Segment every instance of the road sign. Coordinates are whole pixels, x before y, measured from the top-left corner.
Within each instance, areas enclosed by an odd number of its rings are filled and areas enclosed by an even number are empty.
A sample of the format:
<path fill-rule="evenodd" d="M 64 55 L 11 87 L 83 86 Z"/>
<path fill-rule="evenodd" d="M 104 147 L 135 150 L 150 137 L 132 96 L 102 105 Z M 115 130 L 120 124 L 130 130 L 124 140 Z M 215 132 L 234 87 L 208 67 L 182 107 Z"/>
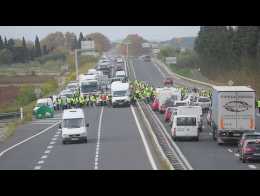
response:
<path fill-rule="evenodd" d="M 94 40 L 89 40 L 85 41 L 81 41 L 81 49 L 84 50 L 91 50 L 89 51 L 94 50 L 95 50 L 95 44 Z"/>
<path fill-rule="evenodd" d="M 166 64 L 176 64 L 177 62 L 177 61 L 176 57 L 166 57 L 165 62 L 166 60 Z"/>

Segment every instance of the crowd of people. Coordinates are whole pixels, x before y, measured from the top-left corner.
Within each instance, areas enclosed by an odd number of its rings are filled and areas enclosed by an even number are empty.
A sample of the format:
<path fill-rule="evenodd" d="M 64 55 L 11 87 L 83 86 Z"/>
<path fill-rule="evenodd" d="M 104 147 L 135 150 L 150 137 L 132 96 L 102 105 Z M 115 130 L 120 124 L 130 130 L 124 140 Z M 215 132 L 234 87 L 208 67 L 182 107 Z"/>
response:
<path fill-rule="evenodd" d="M 57 111 L 67 109 L 85 107 L 103 105 L 111 105 L 112 97 L 112 96 L 105 93 L 94 94 L 84 95 L 85 96 L 80 95 L 79 90 L 77 90 L 77 92 L 72 96 L 71 97 L 61 96 L 54 98 L 52 97 L 54 105 L 54 109 Z"/>
<path fill-rule="evenodd" d="M 74 95 L 69 97 L 63 96 L 55 97 L 51 97 L 52 99 L 54 104 L 54 108 L 56 111 L 61 110 L 73 108 L 85 107 L 102 105 L 106 105 L 111 106 L 112 104 L 112 95 L 110 94 L 105 93 L 101 92 L 101 93 L 85 95 L 85 96 L 80 95 L 80 93 L 78 89 Z M 149 103 L 153 100 L 155 96 L 157 96 L 156 92 L 156 88 L 149 83 L 139 80 L 133 80 L 135 81 L 130 81 L 130 94 L 131 104 L 135 104 L 137 100 L 138 101 L 143 101 L 148 104 Z M 183 98 L 189 94 L 189 93 L 194 92 L 198 94 L 198 96 L 204 96 L 211 97 L 213 93 L 209 90 L 193 88 L 181 87 L 175 87 L 181 91 L 182 98 Z"/>

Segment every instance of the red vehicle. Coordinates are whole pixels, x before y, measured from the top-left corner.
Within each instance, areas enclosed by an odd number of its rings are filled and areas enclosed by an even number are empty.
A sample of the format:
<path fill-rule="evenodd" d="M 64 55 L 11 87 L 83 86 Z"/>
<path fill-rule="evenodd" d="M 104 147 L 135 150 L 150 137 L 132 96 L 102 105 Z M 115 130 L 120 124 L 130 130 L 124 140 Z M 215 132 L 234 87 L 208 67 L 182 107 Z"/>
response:
<path fill-rule="evenodd" d="M 153 102 L 151 106 L 153 111 L 157 111 L 159 108 L 159 102 L 158 98 L 154 98 Z"/>
<path fill-rule="evenodd" d="M 168 107 L 165 112 L 164 116 L 164 120 L 165 122 L 169 122 L 173 111 L 173 107 Z"/>
<path fill-rule="evenodd" d="M 171 78 L 166 78 L 163 83 L 165 84 L 163 85 L 171 85 L 172 87 L 173 83 L 173 79 Z"/>
<path fill-rule="evenodd" d="M 174 104 L 174 100 L 170 98 L 164 101 L 161 102 L 164 102 L 160 105 L 159 109 L 160 113 L 165 113 L 167 108 L 170 107 L 172 107 Z"/>

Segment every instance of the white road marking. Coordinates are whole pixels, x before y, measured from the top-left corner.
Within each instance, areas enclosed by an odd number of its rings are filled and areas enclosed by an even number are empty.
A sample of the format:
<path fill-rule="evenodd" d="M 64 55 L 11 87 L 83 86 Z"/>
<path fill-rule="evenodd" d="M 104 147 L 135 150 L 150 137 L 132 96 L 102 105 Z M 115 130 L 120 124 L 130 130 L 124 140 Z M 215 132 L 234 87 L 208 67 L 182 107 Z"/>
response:
<path fill-rule="evenodd" d="M 57 138 L 55 137 L 53 138 L 51 139 L 53 140 L 57 140 Z"/>
<path fill-rule="evenodd" d="M 256 166 L 254 165 L 249 165 L 247 166 L 251 169 L 256 169 Z"/>
<path fill-rule="evenodd" d="M 35 166 L 34 169 L 37 170 L 41 169 L 41 166 Z"/>
<path fill-rule="evenodd" d="M 60 135 L 54 135 L 54 137 L 58 137 Z"/>
<path fill-rule="evenodd" d="M 227 150 L 231 153 L 234 152 L 230 149 Z"/>
<path fill-rule="evenodd" d="M 44 160 L 40 160 L 42 161 L 38 161 L 38 164 L 43 164 L 44 162 Z"/>
<path fill-rule="evenodd" d="M 136 124 L 142 140 L 143 141 L 146 152 L 151 165 L 153 169 L 154 170 L 158 170 L 157 166 L 156 165 L 153 157 L 150 150 L 147 142 L 142 129 L 139 122 L 134 109 L 132 105 L 130 106 L 131 108 L 131 110 L 133 114 Z"/>
<path fill-rule="evenodd" d="M 95 160 L 94 164 L 95 163 L 94 169 L 97 170 L 98 168 L 98 159 L 100 147 L 100 141 L 101 133 L 101 129 L 103 114 L 104 108 L 102 105 L 100 116 L 98 128 L 98 138 L 96 146 Z"/>
<path fill-rule="evenodd" d="M 43 153 L 48 154 L 52 151 L 48 150 L 47 150 Z"/>
<path fill-rule="evenodd" d="M 46 148 L 48 149 L 52 149 L 54 147 L 51 145 Z"/>
<path fill-rule="evenodd" d="M 46 159 L 48 156 L 49 155 L 44 155 L 40 158 L 42 159 Z"/>
<path fill-rule="evenodd" d="M 238 154 L 240 153 L 238 153 L 233 154 L 237 157 L 241 156 Z"/>
<path fill-rule="evenodd" d="M 154 65 L 164 78 L 167 76 L 162 72 L 162 71 L 159 66 L 155 63 L 153 63 L 151 64 L 155 64 Z"/>
<path fill-rule="evenodd" d="M 60 123 L 61 122 L 58 122 L 56 123 L 40 132 L 24 140 L 23 140 L 20 142 L 6 149 L 0 153 L 0 157 L 1 157 L 7 152 L 24 143 L 44 133 L 51 129 Z"/>
<path fill-rule="evenodd" d="M 209 135 L 212 135 L 211 131 L 210 133 L 209 131 Z"/>
<path fill-rule="evenodd" d="M 48 144 L 52 145 L 56 143 L 55 141 L 52 141 Z"/>

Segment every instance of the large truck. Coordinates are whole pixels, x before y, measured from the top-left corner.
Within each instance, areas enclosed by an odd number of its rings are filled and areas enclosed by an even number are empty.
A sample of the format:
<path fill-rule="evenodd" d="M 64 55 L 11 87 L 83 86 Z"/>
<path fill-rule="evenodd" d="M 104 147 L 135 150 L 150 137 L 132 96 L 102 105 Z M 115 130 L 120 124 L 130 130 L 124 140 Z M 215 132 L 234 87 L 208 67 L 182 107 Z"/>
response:
<path fill-rule="evenodd" d="M 245 86 L 214 86 L 213 89 L 211 112 L 212 115 L 210 124 L 212 131 L 213 138 L 219 145 L 228 142 L 233 141 L 238 141 L 241 137 L 243 133 L 248 132 L 255 132 L 255 90 L 249 87 Z"/>

